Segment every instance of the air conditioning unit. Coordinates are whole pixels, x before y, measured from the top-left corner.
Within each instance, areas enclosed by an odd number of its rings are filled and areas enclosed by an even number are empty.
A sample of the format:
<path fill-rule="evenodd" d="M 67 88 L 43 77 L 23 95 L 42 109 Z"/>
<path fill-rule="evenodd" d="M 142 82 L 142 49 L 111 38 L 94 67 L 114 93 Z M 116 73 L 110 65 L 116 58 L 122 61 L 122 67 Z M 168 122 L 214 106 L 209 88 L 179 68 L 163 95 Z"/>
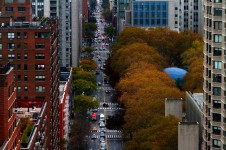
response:
<path fill-rule="evenodd" d="M 18 111 L 18 109 L 17 108 L 13 108 L 13 113 L 17 113 Z"/>

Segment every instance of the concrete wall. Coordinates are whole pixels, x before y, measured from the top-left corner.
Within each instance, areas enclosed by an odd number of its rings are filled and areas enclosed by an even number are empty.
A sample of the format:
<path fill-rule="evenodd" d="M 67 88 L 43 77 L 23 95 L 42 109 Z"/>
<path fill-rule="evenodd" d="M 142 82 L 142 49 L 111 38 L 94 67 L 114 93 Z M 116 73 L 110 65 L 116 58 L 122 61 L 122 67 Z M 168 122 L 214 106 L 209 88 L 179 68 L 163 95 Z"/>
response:
<path fill-rule="evenodd" d="M 165 101 L 165 116 L 172 115 L 173 115 L 178 118 L 182 119 L 182 99 L 176 99 L 166 98 Z"/>
<path fill-rule="evenodd" d="M 199 124 L 196 122 L 179 122 L 178 125 L 178 150 L 198 150 L 199 148 Z"/>
<path fill-rule="evenodd" d="M 74 0 L 72 1 L 71 2 L 71 28 L 72 36 L 71 34 L 72 42 L 71 46 L 72 50 L 71 48 L 72 58 L 72 66 L 78 66 L 79 64 L 79 59 L 80 37 L 80 24 L 79 26 L 80 22 L 80 16 L 79 12 L 80 12 L 79 8 L 83 8 L 79 6 L 81 5 L 80 2 L 82 1 L 78 0 Z"/>

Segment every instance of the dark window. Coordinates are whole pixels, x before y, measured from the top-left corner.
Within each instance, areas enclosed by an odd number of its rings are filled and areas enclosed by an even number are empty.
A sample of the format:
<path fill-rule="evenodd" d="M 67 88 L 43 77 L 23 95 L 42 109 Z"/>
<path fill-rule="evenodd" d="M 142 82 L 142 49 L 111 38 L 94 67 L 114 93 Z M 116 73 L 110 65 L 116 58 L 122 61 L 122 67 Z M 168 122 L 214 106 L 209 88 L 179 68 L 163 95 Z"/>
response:
<path fill-rule="evenodd" d="M 215 134 L 220 135 L 221 133 L 221 127 L 215 126 L 213 126 L 213 134 Z"/>
<path fill-rule="evenodd" d="M 45 49 L 45 44 L 43 43 L 36 43 L 35 45 L 35 49 Z"/>
<path fill-rule="evenodd" d="M 218 109 L 219 108 L 220 110 L 221 106 L 221 101 L 219 100 L 213 100 L 213 108 L 217 108 Z"/>
<path fill-rule="evenodd" d="M 24 70 L 28 70 L 28 68 L 27 64 L 24 64 Z"/>
<path fill-rule="evenodd" d="M 45 59 L 45 54 L 36 54 L 35 57 L 35 59 Z"/>
<path fill-rule="evenodd" d="M 7 7 L 6 6 L 5 11 L 13 11 L 13 7 Z"/>
<path fill-rule="evenodd" d="M 220 96 L 221 96 L 221 88 L 219 87 L 213 87 L 213 95 Z"/>
<path fill-rule="evenodd" d="M 221 114 L 213 113 L 213 121 L 220 122 L 221 120 Z"/>
<path fill-rule="evenodd" d="M 24 81 L 28 81 L 28 76 L 26 75 L 24 75 Z"/>
<path fill-rule="evenodd" d="M 213 82 L 217 82 L 221 83 L 221 74 L 213 74 Z"/>
<path fill-rule="evenodd" d="M 41 64 L 36 64 L 35 66 L 35 70 L 45 70 L 45 65 Z"/>
<path fill-rule="evenodd" d="M 18 7 L 18 11 L 23 12 L 25 11 L 25 7 Z"/>

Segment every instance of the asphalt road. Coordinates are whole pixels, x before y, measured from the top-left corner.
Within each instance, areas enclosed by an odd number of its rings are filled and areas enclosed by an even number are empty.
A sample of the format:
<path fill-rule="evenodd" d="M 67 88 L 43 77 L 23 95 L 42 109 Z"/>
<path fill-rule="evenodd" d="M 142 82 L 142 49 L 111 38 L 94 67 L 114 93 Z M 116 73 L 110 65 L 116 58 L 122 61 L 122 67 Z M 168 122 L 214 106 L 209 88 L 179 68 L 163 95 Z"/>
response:
<path fill-rule="evenodd" d="M 99 68 L 98 70 L 100 74 L 96 74 L 96 80 L 102 84 L 98 85 L 98 89 L 96 93 L 95 92 L 95 96 L 99 101 L 100 99 L 100 107 L 98 108 L 97 115 L 97 121 L 90 121 L 91 125 L 91 129 L 90 133 L 87 137 L 87 149 L 90 150 L 97 150 L 101 149 L 102 150 L 100 145 L 100 125 L 99 127 L 100 114 L 104 114 L 105 118 L 104 119 L 105 126 L 106 124 L 106 120 L 109 116 L 113 116 L 116 112 L 120 110 L 120 109 L 117 103 L 111 103 L 111 99 L 112 95 L 115 91 L 110 85 L 105 83 L 103 78 L 107 77 L 103 72 L 103 70 L 105 62 L 109 56 L 110 52 L 109 51 L 109 47 L 110 46 L 106 45 L 106 41 L 101 40 L 106 38 L 104 34 L 104 29 L 107 25 L 104 20 L 101 16 L 101 9 L 102 11 L 101 4 L 102 2 L 99 0 L 97 0 L 96 12 L 94 14 L 97 20 L 98 31 L 96 32 L 96 36 L 98 36 L 94 39 L 94 45 L 93 43 L 92 47 L 97 50 L 94 53 L 94 59 L 97 64 Z M 106 147 L 102 149 L 111 150 L 123 150 L 122 135 L 122 134 L 120 130 L 110 130 L 105 127 L 105 139 Z M 103 107 L 104 103 L 108 104 L 109 107 Z M 110 93 L 106 93 L 106 89 L 110 91 Z M 95 131 L 91 130 L 93 129 L 97 130 Z"/>

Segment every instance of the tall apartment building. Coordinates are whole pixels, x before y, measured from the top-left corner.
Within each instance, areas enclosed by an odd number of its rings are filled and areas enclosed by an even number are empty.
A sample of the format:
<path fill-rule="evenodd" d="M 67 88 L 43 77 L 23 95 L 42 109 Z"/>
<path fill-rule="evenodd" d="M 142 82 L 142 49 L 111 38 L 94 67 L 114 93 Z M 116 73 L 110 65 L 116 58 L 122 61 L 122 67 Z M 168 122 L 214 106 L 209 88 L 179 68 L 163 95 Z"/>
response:
<path fill-rule="evenodd" d="M 58 54 L 59 56 L 58 43 L 58 20 L 55 18 L 46 18 L 42 20 L 31 22 L 12 21 L 11 16 L 7 16 L 8 13 L 0 15 L 0 22 L 2 25 L 0 28 L 0 64 L 4 64 L 9 61 L 14 65 L 15 73 L 15 85 L 17 88 L 17 97 L 18 101 L 23 100 L 34 100 L 38 99 L 43 101 L 47 103 L 47 126 L 46 139 L 47 143 L 46 148 L 53 149 L 59 149 L 59 108 L 58 110 L 59 102 L 59 80 L 59 62 Z M 19 2 L 21 6 L 21 1 L 25 1 L 24 5 L 26 6 L 30 0 L 14 0 L 11 6 L 15 11 L 18 7 Z M 2 9 L 6 9 L 5 5 L 1 5 Z M 25 11 L 23 15 L 26 15 Z"/>
<path fill-rule="evenodd" d="M 180 0 L 179 19 L 179 31 L 188 30 L 189 30 L 203 34 L 203 0 Z"/>
<path fill-rule="evenodd" d="M 203 141 L 202 148 L 203 150 L 218 149 L 226 149 L 226 121 L 225 100 L 226 92 L 225 75 L 226 71 L 225 66 L 225 47 L 226 49 L 225 40 L 225 16 L 226 18 L 225 12 L 226 0 L 204 0 L 204 44 L 205 42 L 203 53 L 204 51 L 204 83 L 203 90 L 204 88 L 203 113 Z"/>
<path fill-rule="evenodd" d="M 3 150 L 8 150 L 12 149 L 19 150 L 20 148 L 20 141 L 19 143 L 20 138 L 20 134 L 19 119 L 16 118 L 16 113 L 15 115 L 14 110 L 16 103 L 16 89 L 13 82 L 14 78 L 14 72 L 12 66 L 11 68 L 9 63 L 5 65 L 0 65 L 0 92 L 1 90 L 0 99 L 0 121 L 1 119 L 0 126 L 0 132 L 1 130 L 0 138 L 0 149 Z"/>

